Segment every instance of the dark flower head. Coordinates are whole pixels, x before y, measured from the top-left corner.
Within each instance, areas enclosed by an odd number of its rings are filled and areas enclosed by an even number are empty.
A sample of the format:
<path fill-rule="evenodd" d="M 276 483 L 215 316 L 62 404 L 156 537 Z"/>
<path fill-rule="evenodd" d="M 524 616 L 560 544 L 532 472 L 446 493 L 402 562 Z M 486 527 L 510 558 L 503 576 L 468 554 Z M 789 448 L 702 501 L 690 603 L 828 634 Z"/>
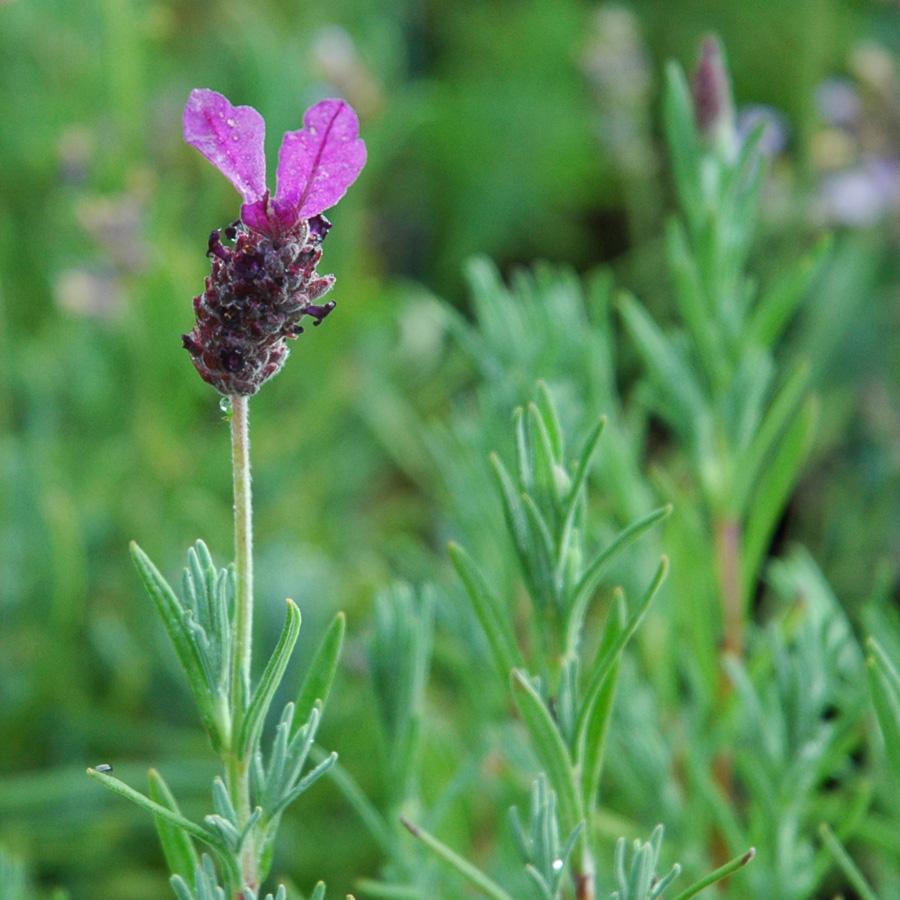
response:
<path fill-rule="evenodd" d="M 184 112 L 184 138 L 225 174 L 243 197 L 240 221 L 210 235 L 207 254 L 212 262 L 204 293 L 194 298 L 195 327 L 181 338 L 202 378 L 225 395 L 250 395 L 282 368 L 289 352 L 286 342 L 302 333 L 301 319 L 309 315 L 317 326 L 336 305 L 318 302 L 334 283 L 333 275 L 320 276 L 316 269 L 322 253 L 321 245 L 332 224 L 320 213 L 337 203 L 365 165 L 366 153 L 354 111 L 341 100 L 326 100 L 306 111 L 303 129 L 285 134 L 279 156 L 277 191 L 273 199 L 266 187 L 263 119 L 251 106 L 233 107 L 224 96 L 208 90 L 194 90 Z"/>

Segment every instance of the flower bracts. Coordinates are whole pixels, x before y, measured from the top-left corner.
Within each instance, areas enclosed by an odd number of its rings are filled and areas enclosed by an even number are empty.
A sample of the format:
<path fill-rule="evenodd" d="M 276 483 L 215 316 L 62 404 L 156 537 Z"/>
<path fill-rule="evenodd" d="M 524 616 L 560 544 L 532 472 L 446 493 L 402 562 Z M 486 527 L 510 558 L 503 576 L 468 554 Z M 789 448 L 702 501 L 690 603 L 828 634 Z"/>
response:
<path fill-rule="evenodd" d="M 184 113 L 184 138 L 226 175 L 244 199 L 240 220 L 224 230 L 227 246 L 216 229 L 210 237 L 208 254 L 213 262 L 204 293 L 194 298 L 196 325 L 182 340 L 202 378 L 225 395 L 250 395 L 281 369 L 289 352 L 285 341 L 302 333 L 301 318 L 311 316 L 317 325 L 335 305 L 317 303 L 335 282 L 332 275 L 320 276 L 315 269 L 321 257 L 321 244 L 331 225 L 320 213 L 336 203 L 359 174 L 366 160 L 365 144 L 358 137 L 358 123 L 354 111 L 341 100 L 326 100 L 309 109 L 304 117 L 304 129 L 285 134 L 279 157 L 277 190 L 273 200 L 266 186 L 263 119 L 252 107 L 233 107 L 225 97 L 210 90 L 196 90 L 191 94 Z"/>
<path fill-rule="evenodd" d="M 209 244 L 212 268 L 204 293 L 194 298 L 196 325 L 182 340 L 202 378 L 224 395 L 252 395 L 283 366 L 289 352 L 285 339 L 294 338 L 303 331 L 299 321 L 306 315 L 313 317 L 317 325 L 334 307 L 334 301 L 321 306 L 314 303 L 334 285 L 334 275 L 319 276 L 315 268 L 321 256 L 321 240 L 328 227 L 327 220 L 318 216 L 312 223 L 303 222 L 290 237 L 280 240 L 249 229 L 238 221 L 224 230 L 226 239 L 234 242 L 232 248 L 223 244 L 218 230 L 212 232 Z"/>

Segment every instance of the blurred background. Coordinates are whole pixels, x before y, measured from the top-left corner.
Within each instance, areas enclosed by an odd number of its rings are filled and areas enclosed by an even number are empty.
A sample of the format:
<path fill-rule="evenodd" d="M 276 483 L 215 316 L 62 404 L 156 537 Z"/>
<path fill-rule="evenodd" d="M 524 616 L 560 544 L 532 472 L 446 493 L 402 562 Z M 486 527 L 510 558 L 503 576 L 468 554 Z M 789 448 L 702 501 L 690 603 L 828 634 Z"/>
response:
<path fill-rule="evenodd" d="M 305 618 L 300 650 L 307 655 L 338 608 L 348 612 L 350 639 L 321 738 L 365 786 L 374 730 L 363 646 L 375 589 L 397 577 L 419 580 L 447 570 L 444 547 L 453 530 L 438 499 L 440 478 L 388 410 L 372 413 L 370 386 L 397 381 L 422 420 L 441 420 L 475 380 L 424 311 L 436 296 L 468 312 L 464 265 L 474 253 L 491 257 L 504 275 L 537 259 L 568 265 L 584 276 L 603 266 L 664 319 L 670 307 L 659 245 L 672 194 L 660 144 L 659 89 L 666 59 L 693 66 L 701 37 L 715 31 L 726 45 L 743 123 L 765 120 L 772 168 L 765 187 L 757 266 L 763 274 L 827 229 L 835 233 L 834 256 L 818 286 L 814 312 L 796 322 L 797 339 L 820 348 L 812 362 L 824 412 L 813 459 L 779 529 L 778 541 L 807 544 L 848 610 L 877 593 L 895 593 L 900 535 L 900 304 L 897 249 L 900 236 L 900 4 L 886 0 L 637 0 L 626 5 L 570 0 L 254 0 L 0 0 L 0 549 L 0 843 L 26 860 L 41 890 L 132 900 L 169 896 L 150 818 L 90 783 L 84 767 L 104 762 L 138 786 L 151 764 L 201 805 L 213 768 L 174 660 L 128 559 L 128 541 L 136 539 L 170 578 L 179 573 L 187 546 L 202 536 L 221 565 L 231 556 L 231 492 L 228 432 L 215 392 L 197 377 L 179 339 L 192 325 L 191 298 L 203 288 L 208 233 L 237 217 L 239 199 L 225 179 L 181 140 L 181 110 L 191 89 L 206 86 L 259 110 L 267 121 L 270 171 L 283 131 L 298 128 L 303 110 L 322 97 L 342 95 L 358 110 L 370 162 L 336 210 L 320 269 L 337 274 L 336 310 L 323 327 L 298 339 L 286 369 L 252 402 L 260 645 L 270 646 L 280 629 L 284 596 L 298 600 Z M 306 889 L 320 876 L 337 896 L 377 868 L 377 852 L 352 813 L 329 785 L 319 785 L 286 819 L 281 867 Z M 622 391 L 628 391 L 629 356 L 624 350 Z"/>

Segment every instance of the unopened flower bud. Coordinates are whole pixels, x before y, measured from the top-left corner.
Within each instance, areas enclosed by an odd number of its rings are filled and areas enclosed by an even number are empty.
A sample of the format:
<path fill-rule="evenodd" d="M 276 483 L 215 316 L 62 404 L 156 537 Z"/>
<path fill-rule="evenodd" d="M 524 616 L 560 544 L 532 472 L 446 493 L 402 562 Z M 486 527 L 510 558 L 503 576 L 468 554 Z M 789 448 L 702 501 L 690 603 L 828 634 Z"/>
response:
<path fill-rule="evenodd" d="M 721 44 L 717 38 L 708 35 L 701 44 L 700 59 L 692 77 L 691 90 L 696 124 L 701 134 L 710 144 L 717 145 L 728 153 L 732 152 L 736 144 L 735 117 L 731 85 Z"/>

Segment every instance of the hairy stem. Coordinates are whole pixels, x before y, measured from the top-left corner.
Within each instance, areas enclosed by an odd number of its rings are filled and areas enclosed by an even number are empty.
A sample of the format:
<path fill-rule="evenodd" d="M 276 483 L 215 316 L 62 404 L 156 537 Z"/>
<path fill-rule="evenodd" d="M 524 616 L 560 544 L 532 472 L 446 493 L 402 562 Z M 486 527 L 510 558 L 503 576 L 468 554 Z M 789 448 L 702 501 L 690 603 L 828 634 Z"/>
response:
<path fill-rule="evenodd" d="M 232 690 L 232 713 L 236 720 L 241 718 L 249 696 L 252 634 L 253 592 L 252 541 L 252 512 L 248 416 L 248 397 L 236 396 L 232 398 L 231 434 L 234 490 L 235 557 L 236 590 L 234 620 L 234 643 Z"/>
<path fill-rule="evenodd" d="M 231 435 L 234 493 L 235 556 L 236 588 L 233 637 L 234 643 L 231 695 L 232 727 L 232 742 L 241 740 L 241 726 L 250 694 L 253 610 L 252 512 L 249 432 L 249 397 L 235 395 L 232 399 Z M 229 788 L 239 821 L 242 826 L 250 816 L 249 760 L 241 747 L 232 743 L 227 761 Z M 257 887 L 257 866 L 253 840 L 246 842 L 240 865 L 243 883 L 239 888 L 238 897 L 243 886 Z"/>

